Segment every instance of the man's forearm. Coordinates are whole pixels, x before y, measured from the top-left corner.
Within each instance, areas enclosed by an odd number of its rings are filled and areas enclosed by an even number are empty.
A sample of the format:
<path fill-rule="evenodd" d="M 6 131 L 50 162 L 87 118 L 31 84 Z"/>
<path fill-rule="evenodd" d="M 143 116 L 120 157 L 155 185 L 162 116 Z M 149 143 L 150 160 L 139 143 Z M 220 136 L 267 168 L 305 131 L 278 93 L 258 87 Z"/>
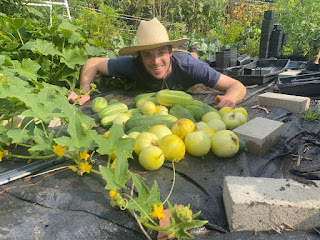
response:
<path fill-rule="evenodd" d="M 86 65 L 84 65 L 81 71 L 80 80 L 80 85 L 82 89 L 86 92 L 89 92 L 90 90 L 90 85 L 93 81 L 96 76 L 97 72 L 94 67 L 90 66 Z"/>
<path fill-rule="evenodd" d="M 81 71 L 80 80 L 80 85 L 83 89 L 84 91 L 89 92 L 90 90 L 90 85 L 93 81 L 98 73 L 101 73 L 105 75 L 108 75 L 108 69 L 107 65 L 108 61 L 108 58 L 90 58 L 85 65 L 84 64 Z"/>
<path fill-rule="evenodd" d="M 246 94 L 246 89 L 239 81 L 238 83 L 234 85 L 226 91 L 225 96 L 232 100 L 235 104 L 242 100 Z"/>

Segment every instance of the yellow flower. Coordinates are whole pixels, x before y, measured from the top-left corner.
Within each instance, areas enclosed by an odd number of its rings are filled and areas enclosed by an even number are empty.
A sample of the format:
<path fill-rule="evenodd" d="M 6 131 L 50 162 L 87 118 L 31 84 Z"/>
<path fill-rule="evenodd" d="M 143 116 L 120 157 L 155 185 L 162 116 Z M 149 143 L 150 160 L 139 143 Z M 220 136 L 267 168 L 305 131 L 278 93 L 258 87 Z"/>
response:
<path fill-rule="evenodd" d="M 115 190 L 111 190 L 109 191 L 109 195 L 111 198 L 115 198 L 117 196 L 117 192 Z"/>
<path fill-rule="evenodd" d="M 0 161 L 2 161 L 2 158 L 4 154 L 3 151 L 0 151 Z"/>
<path fill-rule="evenodd" d="M 112 165 L 111 163 L 111 168 L 114 169 L 115 168 L 116 160 L 117 159 L 113 160 Z"/>
<path fill-rule="evenodd" d="M 80 168 L 85 174 L 85 172 L 90 173 L 92 166 L 88 163 L 90 162 L 85 161 L 87 162 L 81 162 L 80 164 Z"/>
<path fill-rule="evenodd" d="M 143 0 L 142 3 L 142 7 L 145 7 L 146 5 L 146 1 Z"/>
<path fill-rule="evenodd" d="M 162 219 L 166 217 L 162 212 L 163 210 L 163 205 L 161 205 L 158 207 L 155 203 L 153 206 L 153 211 L 151 217 L 154 218 Z"/>
<path fill-rule="evenodd" d="M 62 157 L 64 152 L 68 151 L 66 150 L 68 149 L 64 148 L 60 145 L 53 145 L 53 150 L 56 155 L 60 157 Z"/>
<path fill-rule="evenodd" d="M 85 150 L 85 151 L 80 153 L 80 158 L 85 160 L 86 162 L 89 156 L 90 156 L 87 152 L 87 150 Z"/>

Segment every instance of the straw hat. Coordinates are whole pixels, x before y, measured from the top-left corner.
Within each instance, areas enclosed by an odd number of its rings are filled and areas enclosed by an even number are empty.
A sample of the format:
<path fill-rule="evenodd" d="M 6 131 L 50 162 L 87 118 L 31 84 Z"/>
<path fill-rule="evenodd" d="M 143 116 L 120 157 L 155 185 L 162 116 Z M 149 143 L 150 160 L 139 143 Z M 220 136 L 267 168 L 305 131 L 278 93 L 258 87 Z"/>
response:
<path fill-rule="evenodd" d="M 137 41 L 137 45 L 126 47 L 119 50 L 119 55 L 138 55 L 138 51 L 151 49 L 156 48 L 167 45 L 172 45 L 173 47 L 177 47 L 182 44 L 188 41 L 188 38 L 184 38 L 176 40 L 169 40 L 168 34 L 164 26 L 159 22 L 157 18 L 153 18 L 152 20 L 146 21 L 142 20 L 139 25 L 136 35 Z"/>

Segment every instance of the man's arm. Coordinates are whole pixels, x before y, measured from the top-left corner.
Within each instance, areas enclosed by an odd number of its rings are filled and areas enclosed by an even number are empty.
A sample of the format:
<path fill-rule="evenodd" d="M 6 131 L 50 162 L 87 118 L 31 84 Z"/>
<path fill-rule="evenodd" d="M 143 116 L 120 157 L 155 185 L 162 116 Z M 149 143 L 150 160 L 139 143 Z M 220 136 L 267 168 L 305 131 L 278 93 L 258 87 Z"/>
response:
<path fill-rule="evenodd" d="M 109 75 L 108 66 L 108 62 L 109 58 L 100 58 L 94 57 L 96 58 L 89 58 L 86 63 L 82 68 L 81 70 L 80 79 L 80 86 L 84 91 L 89 92 L 90 90 L 90 85 L 93 81 L 97 74 L 100 73 L 104 75 Z M 76 102 L 79 98 L 81 99 L 78 105 L 82 105 L 89 100 L 90 100 L 90 95 L 78 95 L 74 92 L 72 90 L 68 97 L 69 102 Z"/>
<path fill-rule="evenodd" d="M 246 94 L 246 88 L 241 82 L 223 74 L 222 73 L 218 81 L 214 87 L 214 89 L 224 92 L 226 94 L 222 96 L 218 95 L 215 100 L 216 107 L 215 105 L 215 107 L 219 109 L 223 107 L 228 106 L 235 108 L 235 104 L 241 100 L 243 99 L 243 98 Z"/>

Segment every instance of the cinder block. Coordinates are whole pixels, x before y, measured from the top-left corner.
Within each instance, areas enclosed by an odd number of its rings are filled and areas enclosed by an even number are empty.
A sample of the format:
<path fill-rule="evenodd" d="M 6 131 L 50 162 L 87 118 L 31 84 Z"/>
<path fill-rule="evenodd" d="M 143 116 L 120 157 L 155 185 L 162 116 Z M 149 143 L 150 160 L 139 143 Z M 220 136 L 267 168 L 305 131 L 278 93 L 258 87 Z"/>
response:
<path fill-rule="evenodd" d="M 249 152 L 253 154 L 258 156 L 262 156 L 273 146 L 281 139 L 283 132 L 282 128 L 284 123 L 260 117 L 257 117 L 240 126 L 233 130 L 234 133 L 246 143 L 246 146 Z"/>
<path fill-rule="evenodd" d="M 292 228 L 296 230 L 309 230 L 320 226 L 320 192 L 318 187 L 320 187 L 320 181 L 312 181 L 312 184 L 305 184 L 289 179 L 257 178 L 253 177 L 246 177 L 228 176 L 224 178 L 223 194 L 223 198 L 230 231 L 264 231 L 281 229 L 281 227 L 288 228 Z"/>
<path fill-rule="evenodd" d="M 310 105 L 310 99 L 311 98 L 292 95 L 282 94 L 268 92 L 258 96 L 258 103 L 259 105 L 268 106 L 278 107 L 295 113 L 301 113 L 308 109 Z"/>

